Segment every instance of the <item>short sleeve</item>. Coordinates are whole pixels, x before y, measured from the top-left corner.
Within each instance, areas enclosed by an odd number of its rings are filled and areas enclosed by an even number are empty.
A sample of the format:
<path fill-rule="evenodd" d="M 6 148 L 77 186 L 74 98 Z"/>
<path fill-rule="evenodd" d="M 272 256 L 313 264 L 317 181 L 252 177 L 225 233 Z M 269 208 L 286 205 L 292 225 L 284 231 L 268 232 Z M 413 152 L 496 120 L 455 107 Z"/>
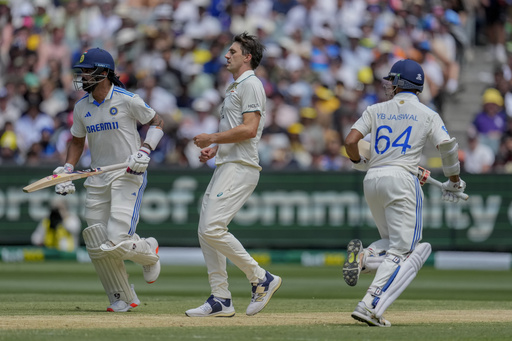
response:
<path fill-rule="evenodd" d="M 155 110 L 150 107 L 139 95 L 135 94 L 130 102 L 130 107 L 131 115 L 138 121 L 143 124 L 146 124 L 152 120 L 156 114 Z"/>

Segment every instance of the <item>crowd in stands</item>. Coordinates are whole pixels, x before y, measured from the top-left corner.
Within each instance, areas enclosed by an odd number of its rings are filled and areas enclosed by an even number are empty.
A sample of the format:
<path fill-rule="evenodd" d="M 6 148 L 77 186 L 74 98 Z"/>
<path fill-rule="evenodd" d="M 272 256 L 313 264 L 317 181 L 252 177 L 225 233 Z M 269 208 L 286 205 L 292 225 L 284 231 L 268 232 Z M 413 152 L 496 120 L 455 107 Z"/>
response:
<path fill-rule="evenodd" d="M 0 164 L 33 165 L 64 163 L 74 103 L 85 94 L 74 89 L 72 66 L 87 48 L 100 47 L 109 51 L 116 59 L 116 72 L 128 90 L 141 96 L 165 121 L 165 136 L 152 154 L 152 163 L 169 167 L 203 167 L 198 161 L 199 150 L 190 140 L 200 132 L 216 132 L 219 107 L 232 76 L 225 69 L 224 55 L 233 35 L 246 31 L 257 36 L 266 46 L 263 60 L 255 72 L 263 82 L 267 96 L 267 118 L 260 145 L 261 164 L 266 169 L 349 170 L 352 164 L 343 156 L 343 140 L 351 126 L 367 106 L 386 99 L 381 81 L 396 60 L 408 58 L 418 61 L 424 67 L 426 82 L 420 100 L 444 116 L 444 105 L 450 96 L 460 91 L 459 75 L 472 57 L 475 45 L 488 45 L 489 62 L 495 65 L 495 84 L 482 95 L 482 107 L 469 130 L 467 147 L 460 153 L 466 171 L 476 173 L 491 171 L 512 172 L 512 55 L 511 36 L 510 7 L 507 1 L 494 0 L 158 0 L 0 0 Z M 79 166 L 88 167 L 88 156 L 84 155 Z"/>

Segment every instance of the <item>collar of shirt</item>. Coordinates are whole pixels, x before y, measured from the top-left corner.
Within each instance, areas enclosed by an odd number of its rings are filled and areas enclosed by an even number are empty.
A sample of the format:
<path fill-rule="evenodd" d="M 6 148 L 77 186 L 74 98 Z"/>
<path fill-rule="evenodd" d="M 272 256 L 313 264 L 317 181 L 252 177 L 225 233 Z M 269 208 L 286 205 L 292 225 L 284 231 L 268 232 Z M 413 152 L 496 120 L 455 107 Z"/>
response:
<path fill-rule="evenodd" d="M 239 84 L 249 77 L 255 75 L 254 70 L 247 70 L 241 75 L 232 83 L 230 85 L 228 88 L 228 91 L 234 88 Z"/>
<path fill-rule="evenodd" d="M 417 95 L 412 92 L 406 91 L 402 91 L 404 92 L 400 92 L 394 96 L 394 99 L 416 99 L 418 102 L 419 100 L 419 99 Z"/>
<path fill-rule="evenodd" d="M 89 103 L 94 104 L 99 107 L 99 106 L 107 100 L 111 99 L 113 95 L 114 86 L 112 83 L 111 87 L 104 100 L 100 103 L 97 102 L 92 95 L 93 94 L 90 94 L 88 100 L 89 98 Z"/>

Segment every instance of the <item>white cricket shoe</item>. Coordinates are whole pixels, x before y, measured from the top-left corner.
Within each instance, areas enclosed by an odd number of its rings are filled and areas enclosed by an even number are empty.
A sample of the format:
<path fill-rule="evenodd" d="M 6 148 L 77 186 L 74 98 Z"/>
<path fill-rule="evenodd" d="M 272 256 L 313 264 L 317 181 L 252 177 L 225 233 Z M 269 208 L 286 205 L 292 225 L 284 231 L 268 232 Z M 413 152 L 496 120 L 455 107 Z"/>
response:
<path fill-rule="evenodd" d="M 362 322 L 366 323 L 370 326 L 385 327 L 391 327 L 391 323 L 383 317 L 377 318 L 373 310 L 367 307 L 363 301 L 360 301 L 351 316 L 355 319 Z"/>
<path fill-rule="evenodd" d="M 132 293 L 133 291 L 134 298 L 130 303 L 120 300 L 114 302 L 109 306 L 107 307 L 107 311 L 110 312 L 126 312 L 133 308 L 138 307 L 136 306 L 140 305 L 140 301 L 137 296 L 134 290 L 134 286 L 132 283 L 131 287 Z"/>
<path fill-rule="evenodd" d="M 252 296 L 251 301 L 247 308 L 246 314 L 250 316 L 254 315 L 258 313 L 263 310 L 270 300 L 272 296 L 280 287 L 282 283 L 282 280 L 279 276 L 273 275 L 267 271 L 266 272 L 265 281 L 261 283 L 257 284 L 253 284 L 252 291 Z"/>
<path fill-rule="evenodd" d="M 186 310 L 185 314 L 190 317 L 231 317 L 235 315 L 235 310 L 232 304 L 231 299 L 220 299 L 215 297 L 211 295 L 204 304 L 197 308 Z"/>
<path fill-rule="evenodd" d="M 363 250 L 363 246 L 361 241 L 357 239 L 352 239 L 347 246 L 347 256 L 342 270 L 344 281 L 350 286 L 356 286 L 361 270 L 361 264 L 360 260 Z"/>
<path fill-rule="evenodd" d="M 146 282 L 150 284 L 155 282 L 158 279 L 161 269 L 160 259 L 157 262 L 151 265 L 143 265 L 143 275 Z M 152 251 L 153 251 L 157 256 L 159 251 L 159 247 L 158 243 L 156 239 L 152 237 L 148 237 L 150 238 L 145 238 L 145 241 L 149 244 Z"/>

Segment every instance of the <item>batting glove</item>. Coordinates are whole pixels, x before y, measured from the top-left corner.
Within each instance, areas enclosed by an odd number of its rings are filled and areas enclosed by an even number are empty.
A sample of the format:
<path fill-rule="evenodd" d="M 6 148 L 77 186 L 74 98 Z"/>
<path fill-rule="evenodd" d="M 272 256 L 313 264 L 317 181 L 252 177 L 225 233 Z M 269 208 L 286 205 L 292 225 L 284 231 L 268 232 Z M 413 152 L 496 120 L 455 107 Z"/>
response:
<path fill-rule="evenodd" d="M 451 202 L 455 203 L 459 201 L 459 197 L 454 194 L 455 193 L 459 192 L 464 192 L 464 191 L 466 187 L 466 183 L 461 179 L 457 182 L 453 182 L 450 180 L 447 181 L 442 184 L 442 198 L 444 201 Z"/>
<path fill-rule="evenodd" d="M 74 184 L 70 181 L 66 181 L 68 182 L 61 183 L 56 185 L 55 190 L 56 193 L 64 196 L 68 194 L 73 194 L 76 190 Z M 64 164 L 66 165 L 56 168 L 53 172 L 53 174 L 68 173 L 69 173 L 73 172 L 74 168 L 74 166 L 68 163 Z"/>
<path fill-rule="evenodd" d="M 129 161 L 127 169 L 127 173 L 138 175 L 143 175 L 146 170 L 148 166 L 150 160 L 150 156 L 151 151 L 145 147 L 141 147 L 138 152 L 130 156 Z"/>
<path fill-rule="evenodd" d="M 366 172 L 369 168 L 369 160 L 364 157 L 365 156 L 360 155 L 360 161 L 358 162 L 357 163 L 352 160 L 351 159 L 352 163 L 353 161 L 352 168 L 357 170 L 359 171 Z"/>

